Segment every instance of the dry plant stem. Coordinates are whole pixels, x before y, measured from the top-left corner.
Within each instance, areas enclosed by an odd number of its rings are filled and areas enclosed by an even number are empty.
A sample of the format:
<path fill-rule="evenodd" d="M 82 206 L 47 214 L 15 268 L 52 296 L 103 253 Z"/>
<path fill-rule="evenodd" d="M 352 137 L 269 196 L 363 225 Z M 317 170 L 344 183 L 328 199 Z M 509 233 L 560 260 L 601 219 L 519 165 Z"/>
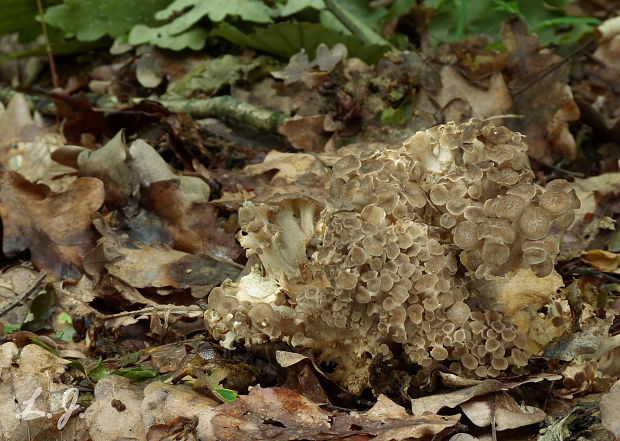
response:
<path fill-rule="evenodd" d="M 194 312 L 205 312 L 198 306 L 188 306 L 162 305 L 157 305 L 159 306 L 154 306 L 143 308 L 139 310 L 131 311 L 127 311 L 115 314 L 107 315 L 101 315 L 100 318 L 104 320 L 109 320 L 121 317 L 134 316 L 151 313 L 153 312 L 170 314 L 171 313 L 178 314 L 182 314 Z"/>
<path fill-rule="evenodd" d="M 45 21 L 43 18 L 44 12 L 42 2 L 42 0 L 37 0 L 37 5 L 39 13 L 41 17 L 41 24 L 45 40 L 47 54 L 50 67 L 52 83 L 54 88 L 58 88 L 59 86 L 53 54 Z"/>
<path fill-rule="evenodd" d="M 544 69 L 527 83 L 519 89 L 512 92 L 512 97 L 515 97 L 526 90 L 533 85 L 538 82 L 551 73 L 566 63 L 574 56 L 580 52 L 588 48 L 593 42 L 591 39 L 578 47 L 570 53 L 569 53 L 567 57 L 560 61 Z"/>
<path fill-rule="evenodd" d="M 195 118 L 216 117 L 225 121 L 249 125 L 259 130 L 274 131 L 282 124 L 290 120 L 288 116 L 281 112 L 275 112 L 229 96 L 220 96 L 206 99 L 166 99 L 148 98 L 149 100 L 157 102 L 174 112 L 186 113 Z M 99 110 L 108 111 L 119 111 L 128 105 L 119 102 L 115 96 L 109 95 L 95 95 L 89 94 L 88 97 L 92 105 Z M 23 95 L 31 108 L 47 116 L 56 116 L 56 105 L 49 99 L 34 95 Z M 17 92 L 7 88 L 0 88 L 0 102 L 8 103 Z M 130 104 L 137 104 L 146 98 L 137 98 L 132 100 Z"/>
<path fill-rule="evenodd" d="M 17 295 L 10 301 L 5 305 L 0 308 L 0 316 L 4 315 L 15 307 L 24 303 L 37 294 L 41 288 L 44 282 L 47 272 L 41 272 L 31 283 L 25 290 Z"/>
<path fill-rule="evenodd" d="M 490 398 L 491 410 L 491 423 L 492 439 L 493 441 L 497 441 L 496 419 L 496 415 L 495 394 L 492 394 Z"/>

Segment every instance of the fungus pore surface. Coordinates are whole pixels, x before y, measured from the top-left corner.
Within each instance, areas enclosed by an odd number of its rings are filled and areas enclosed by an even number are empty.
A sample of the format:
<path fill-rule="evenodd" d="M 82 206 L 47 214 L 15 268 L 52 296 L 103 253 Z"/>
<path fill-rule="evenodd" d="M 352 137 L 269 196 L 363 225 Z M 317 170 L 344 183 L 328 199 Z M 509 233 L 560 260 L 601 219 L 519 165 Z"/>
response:
<path fill-rule="evenodd" d="M 524 310 L 530 308 L 530 316 L 539 317 L 543 314 L 532 309 L 532 301 L 518 301 L 519 291 L 505 292 L 510 279 L 548 279 L 552 288 L 535 304 L 541 308 L 561 283 L 553 267 L 559 248 L 556 233 L 570 225 L 579 202 L 568 181 L 554 180 L 544 188 L 535 184 L 522 135 L 491 123 L 472 120 L 462 124 L 447 123 L 416 134 L 402 144 L 343 157 L 332 167 L 332 183 L 324 204 L 298 195 L 281 195 L 264 203 L 246 202 L 239 211 L 240 243 L 247 249 L 249 273 L 236 282 L 228 281 L 213 290 L 209 298 L 210 309 L 205 313 L 206 327 L 229 349 L 236 343 L 251 344 L 277 340 L 316 350 L 320 359 L 337 363 L 333 376 L 355 393 L 368 384 L 368 366 L 373 358 L 405 357 L 408 362 L 419 366 L 416 379 L 423 383 L 434 369 L 447 369 L 459 375 L 476 378 L 497 377 L 504 371 L 521 372 L 534 351 L 527 341 L 531 320 L 524 326 Z"/>

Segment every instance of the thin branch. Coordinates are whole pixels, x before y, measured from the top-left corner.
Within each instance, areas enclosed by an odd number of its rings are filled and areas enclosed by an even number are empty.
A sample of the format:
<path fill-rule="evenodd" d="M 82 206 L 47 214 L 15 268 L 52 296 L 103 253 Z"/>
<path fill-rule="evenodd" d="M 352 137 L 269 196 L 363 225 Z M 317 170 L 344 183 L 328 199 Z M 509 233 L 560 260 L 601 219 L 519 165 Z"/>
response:
<path fill-rule="evenodd" d="M 183 314 L 193 312 L 204 312 L 204 310 L 197 305 L 189 306 L 161 305 L 152 306 L 133 311 L 127 311 L 115 314 L 107 315 L 101 315 L 100 318 L 104 320 L 109 320 L 121 317 L 133 316 L 146 314 L 154 312 L 161 313 L 168 313 Z"/>
<path fill-rule="evenodd" d="M 582 51 L 588 48 L 593 42 L 591 39 L 578 47 L 566 56 L 563 60 L 549 66 L 541 71 L 541 73 L 537 75 L 516 91 L 512 92 L 512 96 L 515 97 L 523 92 L 533 85 L 541 80 L 545 77 L 550 74 L 569 61 L 573 56 Z"/>
<path fill-rule="evenodd" d="M 41 20 L 41 24 L 45 40 L 46 49 L 49 63 L 50 67 L 52 83 L 54 88 L 58 88 L 59 86 L 58 78 L 56 70 L 54 58 L 47 28 L 44 18 L 44 11 L 42 3 L 42 0 L 37 0 L 37 5 L 39 13 Z"/>
<path fill-rule="evenodd" d="M 0 316 L 5 314 L 17 306 L 21 305 L 28 301 L 30 297 L 34 297 L 39 292 L 44 282 L 47 272 L 41 272 L 29 285 L 25 290 L 17 295 L 6 304 L 0 308 Z"/>

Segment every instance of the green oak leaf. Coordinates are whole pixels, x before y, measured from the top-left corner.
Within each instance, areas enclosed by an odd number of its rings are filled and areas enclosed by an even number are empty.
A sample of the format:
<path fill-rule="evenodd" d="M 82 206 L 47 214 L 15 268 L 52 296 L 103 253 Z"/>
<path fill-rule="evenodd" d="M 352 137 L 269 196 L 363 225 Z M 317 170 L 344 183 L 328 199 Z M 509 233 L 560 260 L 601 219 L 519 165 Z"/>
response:
<path fill-rule="evenodd" d="M 134 2 L 123 0 L 64 0 L 64 3 L 48 8 L 44 16 L 46 23 L 60 28 L 69 36 L 74 36 L 80 41 L 94 41 L 106 35 L 114 38 L 124 35 L 134 26 L 138 24 L 156 24 L 155 13 L 168 5 L 171 0 L 142 0 Z"/>

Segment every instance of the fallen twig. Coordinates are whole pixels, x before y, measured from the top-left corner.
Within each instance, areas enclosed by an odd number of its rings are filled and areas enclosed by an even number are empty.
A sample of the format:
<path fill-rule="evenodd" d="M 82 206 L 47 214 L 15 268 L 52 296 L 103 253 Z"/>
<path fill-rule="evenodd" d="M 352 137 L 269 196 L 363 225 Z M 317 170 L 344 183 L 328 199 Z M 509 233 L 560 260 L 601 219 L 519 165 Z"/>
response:
<path fill-rule="evenodd" d="M 101 315 L 100 318 L 104 320 L 109 320 L 121 317 L 133 316 L 137 315 L 148 314 L 153 312 L 170 314 L 172 313 L 179 314 L 183 314 L 193 312 L 204 312 L 203 309 L 196 305 L 187 306 L 165 305 L 158 305 L 156 306 L 152 306 L 133 311 L 125 311 L 120 313 L 105 315 Z"/>
<path fill-rule="evenodd" d="M 118 111 L 145 100 L 153 101 L 161 104 L 173 112 L 184 113 L 188 114 L 195 118 L 216 117 L 228 122 L 246 124 L 263 131 L 275 131 L 280 125 L 289 121 L 290 117 L 281 112 L 273 111 L 249 103 L 230 96 L 224 96 L 202 99 L 186 99 L 182 98 L 166 99 L 154 97 L 144 98 L 133 98 L 127 103 L 121 103 L 114 95 L 97 95 L 89 94 L 88 98 L 92 105 L 100 110 L 107 111 Z M 51 116 L 56 116 L 56 107 L 52 100 L 35 95 L 23 95 L 32 108 L 44 115 Z M 8 103 L 17 92 L 6 88 L 0 88 L 0 101 Z"/>
<path fill-rule="evenodd" d="M 0 308 L 0 316 L 5 314 L 17 306 L 21 305 L 28 301 L 32 297 L 39 292 L 47 274 L 46 272 L 41 272 L 30 284 L 24 291 L 18 294 L 6 304 Z"/>

